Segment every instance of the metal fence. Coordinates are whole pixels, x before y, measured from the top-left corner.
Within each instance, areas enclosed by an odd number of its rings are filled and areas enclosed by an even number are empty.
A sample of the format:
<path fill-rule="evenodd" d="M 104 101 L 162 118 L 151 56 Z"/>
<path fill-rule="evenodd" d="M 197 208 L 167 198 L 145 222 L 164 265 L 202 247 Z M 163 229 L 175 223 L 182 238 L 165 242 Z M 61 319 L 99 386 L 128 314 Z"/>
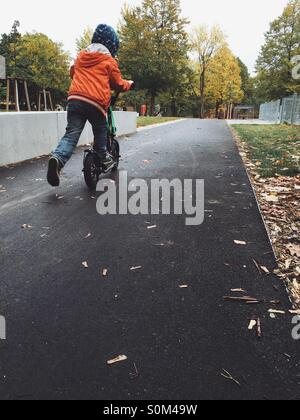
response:
<path fill-rule="evenodd" d="M 267 103 L 261 105 L 260 110 L 260 120 L 277 123 L 278 124 L 286 123 L 291 124 L 300 125 L 300 96 L 296 94 L 294 95 L 280 100 Z"/>

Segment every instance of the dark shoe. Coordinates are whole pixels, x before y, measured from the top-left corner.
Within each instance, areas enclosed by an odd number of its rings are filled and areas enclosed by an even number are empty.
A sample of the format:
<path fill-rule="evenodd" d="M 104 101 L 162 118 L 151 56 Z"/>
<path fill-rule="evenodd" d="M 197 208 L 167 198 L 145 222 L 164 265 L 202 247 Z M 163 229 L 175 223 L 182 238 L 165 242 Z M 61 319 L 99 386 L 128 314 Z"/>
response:
<path fill-rule="evenodd" d="M 103 157 L 100 156 L 101 167 L 102 166 L 104 173 L 106 173 L 113 169 L 115 165 L 115 161 L 113 159 L 110 154 L 107 154 Z"/>
<path fill-rule="evenodd" d="M 47 180 L 49 184 L 53 187 L 58 187 L 60 184 L 60 177 L 61 165 L 57 158 L 53 157 L 49 160 L 48 167 Z"/>

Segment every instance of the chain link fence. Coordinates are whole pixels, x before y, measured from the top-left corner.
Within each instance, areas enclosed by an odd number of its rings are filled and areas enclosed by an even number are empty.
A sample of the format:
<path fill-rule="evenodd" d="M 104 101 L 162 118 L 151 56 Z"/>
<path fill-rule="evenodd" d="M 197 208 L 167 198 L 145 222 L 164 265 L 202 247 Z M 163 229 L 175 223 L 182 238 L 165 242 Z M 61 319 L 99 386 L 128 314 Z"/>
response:
<path fill-rule="evenodd" d="M 277 124 L 285 123 L 290 124 L 300 125 L 300 96 L 296 94 L 294 95 L 280 100 L 267 103 L 261 105 L 260 110 L 260 114 L 259 118 L 263 121 L 273 122 Z"/>

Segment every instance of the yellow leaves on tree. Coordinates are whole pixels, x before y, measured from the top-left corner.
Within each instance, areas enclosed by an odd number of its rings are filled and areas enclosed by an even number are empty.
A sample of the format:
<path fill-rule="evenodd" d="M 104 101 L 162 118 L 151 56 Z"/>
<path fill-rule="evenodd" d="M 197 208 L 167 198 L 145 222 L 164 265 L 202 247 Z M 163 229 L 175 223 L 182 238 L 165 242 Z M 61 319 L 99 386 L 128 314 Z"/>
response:
<path fill-rule="evenodd" d="M 205 95 L 208 101 L 212 103 L 227 104 L 238 103 L 243 99 L 244 93 L 242 90 L 242 83 L 240 67 L 236 58 L 231 51 L 228 46 L 223 46 L 212 59 L 209 64 L 207 71 L 207 81 Z"/>

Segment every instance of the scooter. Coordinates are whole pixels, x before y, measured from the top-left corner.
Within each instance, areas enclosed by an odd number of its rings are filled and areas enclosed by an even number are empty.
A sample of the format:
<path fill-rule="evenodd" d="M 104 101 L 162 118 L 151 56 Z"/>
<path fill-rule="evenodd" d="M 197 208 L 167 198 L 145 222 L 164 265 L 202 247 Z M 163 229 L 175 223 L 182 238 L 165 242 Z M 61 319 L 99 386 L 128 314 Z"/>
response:
<path fill-rule="evenodd" d="M 119 166 L 120 157 L 120 148 L 119 144 L 117 140 L 117 130 L 114 116 L 113 109 L 119 97 L 119 93 L 118 92 L 114 98 L 113 96 L 107 115 L 107 130 L 108 134 L 107 139 L 107 149 L 114 161 L 114 165 L 109 171 L 105 171 L 97 154 L 93 146 L 84 152 L 83 169 L 84 176 L 86 184 L 90 190 L 95 190 L 99 179 L 102 174 L 106 174 L 117 171 Z"/>

